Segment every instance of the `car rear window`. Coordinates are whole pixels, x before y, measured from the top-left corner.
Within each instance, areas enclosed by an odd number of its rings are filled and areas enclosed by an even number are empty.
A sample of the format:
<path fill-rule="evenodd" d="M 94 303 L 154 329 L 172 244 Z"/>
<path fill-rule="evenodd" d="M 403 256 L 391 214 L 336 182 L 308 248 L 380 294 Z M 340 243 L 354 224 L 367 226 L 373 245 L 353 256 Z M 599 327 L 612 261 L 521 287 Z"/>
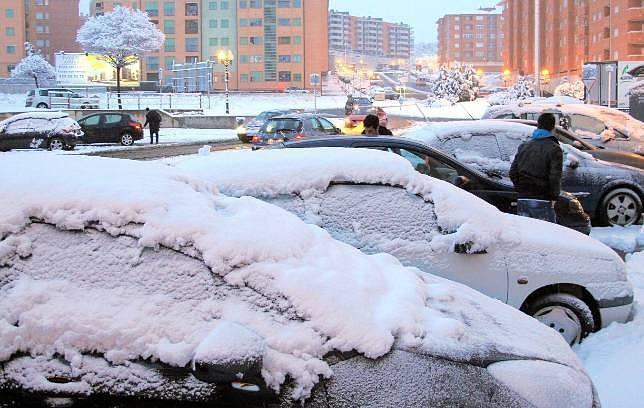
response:
<path fill-rule="evenodd" d="M 272 119 L 265 124 L 264 133 L 271 134 L 282 131 L 296 131 L 300 128 L 302 123 L 299 119 L 291 118 L 286 118 L 282 119 Z"/>
<path fill-rule="evenodd" d="M 28 92 L 28 96 L 34 96 L 35 94 L 35 90 L 31 90 Z"/>

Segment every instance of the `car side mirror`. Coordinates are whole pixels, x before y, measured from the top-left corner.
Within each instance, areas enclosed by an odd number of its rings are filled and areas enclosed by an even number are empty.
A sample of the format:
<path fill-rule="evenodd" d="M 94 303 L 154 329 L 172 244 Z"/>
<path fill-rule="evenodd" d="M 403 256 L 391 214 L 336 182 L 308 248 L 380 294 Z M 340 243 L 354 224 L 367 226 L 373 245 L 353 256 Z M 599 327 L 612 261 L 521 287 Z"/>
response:
<path fill-rule="evenodd" d="M 485 254 L 488 252 L 484 249 L 473 251 L 472 248 L 473 243 L 471 241 L 467 241 L 469 242 L 455 244 L 454 247 L 454 251 L 455 253 L 472 255 L 477 254 Z"/>

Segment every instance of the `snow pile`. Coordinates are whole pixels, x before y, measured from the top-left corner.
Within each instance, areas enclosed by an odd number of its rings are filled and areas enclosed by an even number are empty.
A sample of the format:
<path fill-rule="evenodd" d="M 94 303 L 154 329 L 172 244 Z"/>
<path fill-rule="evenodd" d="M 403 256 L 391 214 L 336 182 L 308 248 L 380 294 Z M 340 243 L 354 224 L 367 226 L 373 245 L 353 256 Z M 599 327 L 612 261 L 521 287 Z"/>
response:
<path fill-rule="evenodd" d="M 625 227 L 618 226 L 606 227 L 596 227 L 591 230 L 591 237 L 600 241 L 610 247 L 625 253 L 630 253 L 634 252 L 640 248 L 644 248 L 644 226 L 636 225 Z"/>
<path fill-rule="evenodd" d="M 4 191 L 0 198 L 0 264 L 12 283 L 0 288 L 0 361 L 22 352 L 35 356 L 58 356 L 70 362 L 73 371 L 93 373 L 70 386 L 89 387 L 118 368 L 119 387 L 142 383 L 136 369 L 126 370 L 130 360 L 148 359 L 178 366 L 201 360 L 262 360 L 262 374 L 267 384 L 277 390 L 289 376 L 294 380 L 293 398 L 305 398 L 320 377 L 333 374 L 323 357 L 329 350 L 356 351 L 374 359 L 388 352 L 394 344 L 442 353 L 465 361 L 471 356 L 485 357 L 498 352 L 562 362 L 580 367 L 559 335 L 517 311 L 466 288 L 401 265 L 395 258 L 385 254 L 367 256 L 354 248 L 331 239 L 325 231 L 306 224 L 282 209 L 248 197 L 234 198 L 219 195 L 211 184 L 163 164 L 87 157 L 8 153 L 0 155 L 0 181 Z M 298 170 L 298 177 L 269 178 L 250 163 L 305 170 L 303 164 L 322 157 L 316 152 L 302 152 L 302 160 L 294 160 L 293 151 L 235 152 L 198 156 L 189 161 L 194 170 L 218 178 L 217 164 L 224 161 L 229 176 L 256 179 L 252 189 L 267 192 L 287 191 L 305 180 L 322 189 L 341 175 L 404 185 L 411 191 L 433 198 L 444 223 L 466 229 L 459 238 L 487 243 L 505 228 L 497 210 L 456 188 L 415 173 L 407 162 L 374 150 L 351 156 L 351 160 L 371 165 L 369 175 L 343 170 L 337 163 L 350 161 L 339 150 L 321 175 Z M 40 372 L 23 359 L 7 363 L 3 379 L 15 376 L 27 388 L 64 390 L 67 384 L 43 383 Z M 80 354 L 98 353 L 114 364 L 107 368 Z M 395 177 L 385 176 L 382 167 L 391 169 Z M 107 242 L 105 233 L 121 237 Z M 33 168 L 48 168 L 34 177 Z M 183 257 L 163 246 L 194 257 Z M 61 183 L 60 174 L 72 174 Z M 33 223 L 34 219 L 59 227 Z M 63 230 L 85 230 L 73 234 Z M 240 173 L 231 172 L 236 164 Z"/>
<path fill-rule="evenodd" d="M 644 251 L 626 255 L 626 262 L 630 279 L 635 289 L 635 313 L 634 320 L 625 324 L 619 324 L 615 323 L 597 333 L 592 334 L 580 345 L 575 348 L 576 354 L 581 358 L 597 389 L 603 405 L 608 408 L 636 407 L 641 405 L 641 401 L 644 400 L 644 298 Z"/>

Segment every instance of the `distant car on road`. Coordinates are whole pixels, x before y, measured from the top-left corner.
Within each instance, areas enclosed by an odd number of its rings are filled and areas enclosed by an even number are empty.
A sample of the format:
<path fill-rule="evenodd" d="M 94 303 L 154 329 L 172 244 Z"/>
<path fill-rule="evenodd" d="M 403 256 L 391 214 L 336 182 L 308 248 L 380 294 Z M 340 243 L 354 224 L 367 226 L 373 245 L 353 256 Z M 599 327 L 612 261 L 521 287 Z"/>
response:
<path fill-rule="evenodd" d="M 342 134 L 341 130 L 336 127 L 332 122 L 318 114 L 306 113 L 292 114 L 279 116 L 269 119 L 260 130 L 259 134 L 252 137 L 251 142 L 255 148 L 256 147 L 277 144 L 285 141 L 305 138 L 306 137 L 318 137 Z"/>
<path fill-rule="evenodd" d="M 345 128 L 352 128 L 360 126 L 364 120 L 366 116 L 370 114 L 378 116 L 380 125 L 386 127 L 388 123 L 388 115 L 382 108 L 373 106 L 368 107 L 364 106 L 359 108 L 353 112 L 345 118 Z"/>
<path fill-rule="evenodd" d="M 242 143 L 249 143 L 253 136 L 257 135 L 264 124 L 271 118 L 282 115 L 298 112 L 301 110 L 291 109 L 284 109 L 282 110 L 270 110 L 262 112 L 246 123 L 241 124 L 237 129 L 237 136 Z"/>
<path fill-rule="evenodd" d="M 294 94 L 307 94 L 310 92 L 307 90 L 302 88 L 296 87 L 289 87 L 284 90 L 285 93 Z"/>
<path fill-rule="evenodd" d="M 99 109 L 99 98 L 95 96 L 90 97 L 84 96 L 68 88 L 39 88 L 31 90 L 27 93 L 25 107 L 31 107 L 47 109 L 61 108 L 80 109 Z"/>
<path fill-rule="evenodd" d="M 50 150 L 73 150 L 75 146 L 83 135 L 82 131 L 78 123 L 66 113 L 60 112 L 39 112 L 35 111 L 15 115 L 0 122 L 0 151 L 5 151 L 16 149 L 42 148 Z"/>
<path fill-rule="evenodd" d="M 85 134 L 82 139 L 85 144 L 100 143 L 119 143 L 125 146 L 131 146 L 136 140 L 140 140 L 144 137 L 142 124 L 131 115 L 126 113 L 109 112 L 98 113 L 83 117 L 77 121 Z"/>

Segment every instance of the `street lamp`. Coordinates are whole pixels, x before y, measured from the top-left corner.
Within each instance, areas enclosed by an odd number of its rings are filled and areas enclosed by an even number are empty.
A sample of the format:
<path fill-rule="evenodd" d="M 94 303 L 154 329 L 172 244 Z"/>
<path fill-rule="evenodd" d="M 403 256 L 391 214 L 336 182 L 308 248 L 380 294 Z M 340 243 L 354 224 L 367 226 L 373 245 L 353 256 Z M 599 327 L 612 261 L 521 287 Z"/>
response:
<path fill-rule="evenodd" d="M 224 80 L 225 84 L 226 106 L 226 114 L 229 114 L 229 90 L 228 86 L 229 78 L 229 67 L 233 60 L 233 55 L 232 51 L 228 50 L 220 50 L 217 55 L 217 59 L 219 63 L 224 65 L 225 69 L 225 75 Z"/>

